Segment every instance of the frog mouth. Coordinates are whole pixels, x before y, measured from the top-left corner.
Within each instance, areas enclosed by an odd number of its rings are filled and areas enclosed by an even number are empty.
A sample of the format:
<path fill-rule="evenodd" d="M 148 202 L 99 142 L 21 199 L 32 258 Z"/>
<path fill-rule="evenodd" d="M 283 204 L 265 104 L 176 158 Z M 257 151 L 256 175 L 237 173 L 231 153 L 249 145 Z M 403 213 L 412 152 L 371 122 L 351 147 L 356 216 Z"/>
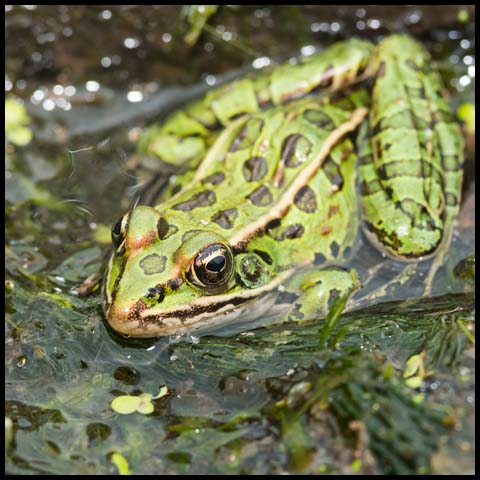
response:
<path fill-rule="evenodd" d="M 208 329 L 214 324 L 220 323 L 214 317 L 235 311 L 243 305 L 265 296 L 274 291 L 294 272 L 293 268 L 285 271 L 272 281 L 256 289 L 246 290 L 234 293 L 202 297 L 182 306 L 168 309 L 160 310 L 158 306 L 148 307 L 142 299 L 138 301 L 128 309 L 118 311 L 113 304 L 107 314 L 107 320 L 114 329 L 120 333 L 134 337 L 151 337 L 169 335 L 187 332 L 191 330 L 199 330 Z"/>

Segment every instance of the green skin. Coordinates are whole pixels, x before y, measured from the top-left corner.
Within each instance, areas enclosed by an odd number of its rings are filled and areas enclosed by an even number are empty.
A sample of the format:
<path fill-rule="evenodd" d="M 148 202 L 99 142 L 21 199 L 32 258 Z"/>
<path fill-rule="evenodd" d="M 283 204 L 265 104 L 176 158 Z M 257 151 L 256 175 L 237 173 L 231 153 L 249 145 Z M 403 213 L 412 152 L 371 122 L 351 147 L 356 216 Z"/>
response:
<path fill-rule="evenodd" d="M 103 291 L 104 310 L 111 327 L 124 335 L 143 337 L 205 331 L 236 320 L 253 301 L 281 292 L 278 298 L 288 305 L 284 319 L 310 319 L 326 313 L 334 298 L 349 294 L 359 286 L 357 274 L 331 265 L 341 265 L 354 246 L 360 226 L 360 203 L 364 228 L 374 244 L 399 260 L 419 261 L 436 253 L 427 288 L 447 249 L 460 200 L 463 153 L 463 138 L 441 93 L 441 82 L 425 49 L 407 36 L 390 36 L 376 47 L 366 41 L 354 40 L 338 43 L 297 65 L 283 64 L 254 78 L 244 78 L 209 92 L 206 96 L 170 117 L 163 126 L 150 128 L 141 141 L 140 150 L 178 168 L 180 173 L 164 191 L 156 207 L 138 206 L 127 212 L 111 230 L 115 249 L 108 264 Z M 343 97 L 338 92 L 368 78 L 374 80 L 371 100 L 365 88 Z M 346 135 L 360 129 L 357 147 Z M 316 272 L 305 274 L 305 265 L 318 265 Z M 357 162 L 361 193 L 356 192 Z M 324 96 L 335 91 L 334 99 Z"/>

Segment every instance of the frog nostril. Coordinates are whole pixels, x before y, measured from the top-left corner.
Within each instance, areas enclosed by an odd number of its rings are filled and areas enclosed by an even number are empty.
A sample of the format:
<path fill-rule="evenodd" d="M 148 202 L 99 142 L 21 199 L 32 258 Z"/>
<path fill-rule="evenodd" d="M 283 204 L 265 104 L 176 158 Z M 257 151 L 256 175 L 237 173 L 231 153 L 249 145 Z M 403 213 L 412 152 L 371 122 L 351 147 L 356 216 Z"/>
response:
<path fill-rule="evenodd" d="M 158 296 L 157 301 L 157 303 L 161 303 L 165 297 L 164 288 L 163 286 L 159 285 L 156 286 L 148 289 L 148 293 L 147 293 L 146 297 L 150 299 L 153 299 Z"/>

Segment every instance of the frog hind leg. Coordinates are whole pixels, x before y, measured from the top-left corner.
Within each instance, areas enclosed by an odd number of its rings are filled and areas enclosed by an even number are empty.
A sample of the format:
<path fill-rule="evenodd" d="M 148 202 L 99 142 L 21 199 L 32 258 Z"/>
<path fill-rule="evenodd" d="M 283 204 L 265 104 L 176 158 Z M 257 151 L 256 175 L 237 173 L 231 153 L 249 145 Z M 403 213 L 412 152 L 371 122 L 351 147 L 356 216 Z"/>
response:
<path fill-rule="evenodd" d="M 183 167 L 186 163 L 193 167 L 197 165 L 208 150 L 219 130 L 227 126 L 238 117 L 255 113 L 265 108 L 283 104 L 295 99 L 306 96 L 314 90 L 323 93 L 340 90 L 371 75 L 373 69 L 370 61 L 374 47 L 369 41 L 352 39 L 344 42 L 338 42 L 320 53 L 304 58 L 297 64 L 293 65 L 287 61 L 264 70 L 253 76 L 248 74 L 233 81 L 210 90 L 201 98 L 188 104 L 168 117 L 163 124 L 150 127 L 142 136 L 139 142 L 139 151 L 142 156 L 160 160 L 168 166 Z"/>
<path fill-rule="evenodd" d="M 426 50 L 411 38 L 401 35 L 395 35 L 383 41 L 377 49 L 376 59 L 378 68 L 372 98 L 369 126 L 362 129 L 363 137 L 368 127 L 368 141 L 360 139 L 360 171 L 364 229 L 374 245 L 378 246 L 394 258 L 405 261 L 420 261 L 436 255 L 426 282 L 425 291 L 429 292 L 436 272 L 442 264 L 451 239 L 453 223 L 458 211 L 462 181 L 463 141 L 458 125 L 454 121 L 448 105 L 441 95 L 442 87 L 439 75 L 431 66 L 432 60 Z"/>

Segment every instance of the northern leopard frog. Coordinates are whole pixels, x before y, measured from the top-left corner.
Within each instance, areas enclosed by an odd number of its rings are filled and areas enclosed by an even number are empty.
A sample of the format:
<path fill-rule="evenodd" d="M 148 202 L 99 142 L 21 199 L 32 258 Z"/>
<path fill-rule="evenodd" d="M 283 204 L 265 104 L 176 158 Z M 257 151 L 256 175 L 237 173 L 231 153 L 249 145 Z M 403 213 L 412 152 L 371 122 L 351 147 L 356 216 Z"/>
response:
<path fill-rule="evenodd" d="M 172 115 L 163 125 L 149 129 L 140 142 L 141 151 L 179 169 L 155 206 L 138 205 L 126 212 L 111 229 L 114 248 L 104 280 L 103 303 L 108 322 L 119 333 L 142 337 L 204 331 L 244 316 L 253 300 L 264 299 L 264 315 L 281 297 L 288 308 L 283 318 L 313 318 L 325 312 L 333 298 L 358 288 L 356 272 L 338 268 L 353 249 L 361 224 L 372 242 L 397 259 L 418 261 L 437 254 L 426 288 L 445 255 L 459 205 L 462 177 L 463 139 L 443 97 L 441 82 L 427 51 L 410 37 L 395 34 L 375 46 L 368 42 L 354 39 L 339 43 L 296 64 L 285 63 L 254 77 L 242 78 L 208 92 L 205 96 Z M 316 265 L 315 271 L 304 275 L 302 267 Z M 371 90 L 356 87 L 360 82 L 373 85 Z M 351 139 L 358 130 L 357 145 Z"/>

